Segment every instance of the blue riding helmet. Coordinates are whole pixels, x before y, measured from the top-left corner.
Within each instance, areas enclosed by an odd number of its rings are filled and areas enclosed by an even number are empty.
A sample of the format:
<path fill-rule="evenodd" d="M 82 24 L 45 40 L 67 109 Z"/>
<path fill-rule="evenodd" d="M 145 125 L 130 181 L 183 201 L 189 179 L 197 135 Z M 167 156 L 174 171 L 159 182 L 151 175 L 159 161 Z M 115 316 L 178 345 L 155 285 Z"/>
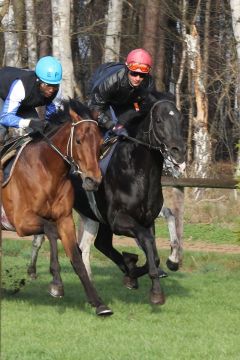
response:
<path fill-rule="evenodd" d="M 62 79 L 62 67 L 60 63 L 55 57 L 50 56 L 46 56 L 44 57 L 43 57 L 38 61 L 36 65 L 35 72 L 38 78 L 42 81 L 48 84 L 60 84 L 60 83 Z"/>

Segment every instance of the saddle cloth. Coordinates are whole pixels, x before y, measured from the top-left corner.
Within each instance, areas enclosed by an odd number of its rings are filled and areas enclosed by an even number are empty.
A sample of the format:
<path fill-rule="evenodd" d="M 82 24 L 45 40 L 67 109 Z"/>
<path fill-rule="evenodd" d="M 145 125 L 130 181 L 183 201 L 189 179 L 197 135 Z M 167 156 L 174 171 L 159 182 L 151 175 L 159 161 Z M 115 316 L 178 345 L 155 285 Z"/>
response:
<path fill-rule="evenodd" d="M 104 141 L 100 157 L 100 160 L 99 165 L 103 176 L 106 174 L 107 168 L 110 160 L 117 144 L 118 137 L 117 136 L 115 137 L 108 138 Z"/>
<path fill-rule="evenodd" d="M 11 177 L 16 164 L 22 151 L 25 147 L 32 139 L 29 137 L 23 136 L 13 141 L 5 146 L 4 147 L 1 153 L 1 163 L 3 170 L 3 182 L 2 187 L 4 187 L 9 181 Z"/>

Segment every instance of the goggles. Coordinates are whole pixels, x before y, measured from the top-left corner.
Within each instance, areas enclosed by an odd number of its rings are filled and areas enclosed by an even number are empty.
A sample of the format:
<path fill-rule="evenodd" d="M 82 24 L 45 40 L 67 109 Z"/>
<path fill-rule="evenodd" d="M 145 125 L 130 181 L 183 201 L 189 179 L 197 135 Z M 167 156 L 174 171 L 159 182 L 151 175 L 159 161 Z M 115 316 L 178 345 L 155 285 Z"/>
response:
<path fill-rule="evenodd" d="M 138 77 L 142 78 L 146 78 L 147 75 L 148 77 L 148 73 L 143 73 L 139 72 L 129 71 L 129 74 L 134 77 L 140 76 Z"/>
<path fill-rule="evenodd" d="M 132 62 L 133 63 L 126 64 L 129 70 L 132 71 L 137 71 L 135 72 L 139 71 L 143 73 L 149 73 L 151 68 L 149 65 L 143 64 Z"/>

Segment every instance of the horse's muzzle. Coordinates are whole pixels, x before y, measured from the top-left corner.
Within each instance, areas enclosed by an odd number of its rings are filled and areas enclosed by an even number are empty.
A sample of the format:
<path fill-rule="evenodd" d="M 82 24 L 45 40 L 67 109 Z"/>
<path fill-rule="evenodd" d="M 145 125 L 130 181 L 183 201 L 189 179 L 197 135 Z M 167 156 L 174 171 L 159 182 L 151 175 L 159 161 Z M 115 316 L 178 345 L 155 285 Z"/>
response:
<path fill-rule="evenodd" d="M 101 179 L 99 180 L 93 178 L 88 176 L 87 176 L 83 178 L 83 181 L 82 186 L 84 190 L 89 191 L 97 191 L 99 186 L 101 182 Z"/>

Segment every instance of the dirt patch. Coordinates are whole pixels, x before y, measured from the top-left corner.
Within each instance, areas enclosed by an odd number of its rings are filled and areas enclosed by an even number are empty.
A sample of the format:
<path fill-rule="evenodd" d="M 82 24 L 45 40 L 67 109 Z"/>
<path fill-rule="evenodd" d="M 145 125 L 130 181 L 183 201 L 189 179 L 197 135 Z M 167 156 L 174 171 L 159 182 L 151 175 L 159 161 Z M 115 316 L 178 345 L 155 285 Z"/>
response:
<path fill-rule="evenodd" d="M 183 245 L 184 250 L 195 251 L 213 252 L 224 253 L 229 253 L 240 254 L 240 245 L 236 245 L 220 244 L 222 245 L 214 244 L 209 244 L 205 242 L 201 241 L 196 241 L 192 242 L 186 241 Z M 113 240 L 114 244 L 116 245 L 131 246 L 135 246 L 135 241 L 131 238 L 120 236 L 115 236 Z M 32 236 L 25 237 L 21 238 L 16 233 L 12 232 L 2 231 L 2 238 L 15 239 L 20 239 L 32 240 Z M 157 238 L 157 247 L 160 249 L 169 249 L 169 240 L 161 238 Z"/>

